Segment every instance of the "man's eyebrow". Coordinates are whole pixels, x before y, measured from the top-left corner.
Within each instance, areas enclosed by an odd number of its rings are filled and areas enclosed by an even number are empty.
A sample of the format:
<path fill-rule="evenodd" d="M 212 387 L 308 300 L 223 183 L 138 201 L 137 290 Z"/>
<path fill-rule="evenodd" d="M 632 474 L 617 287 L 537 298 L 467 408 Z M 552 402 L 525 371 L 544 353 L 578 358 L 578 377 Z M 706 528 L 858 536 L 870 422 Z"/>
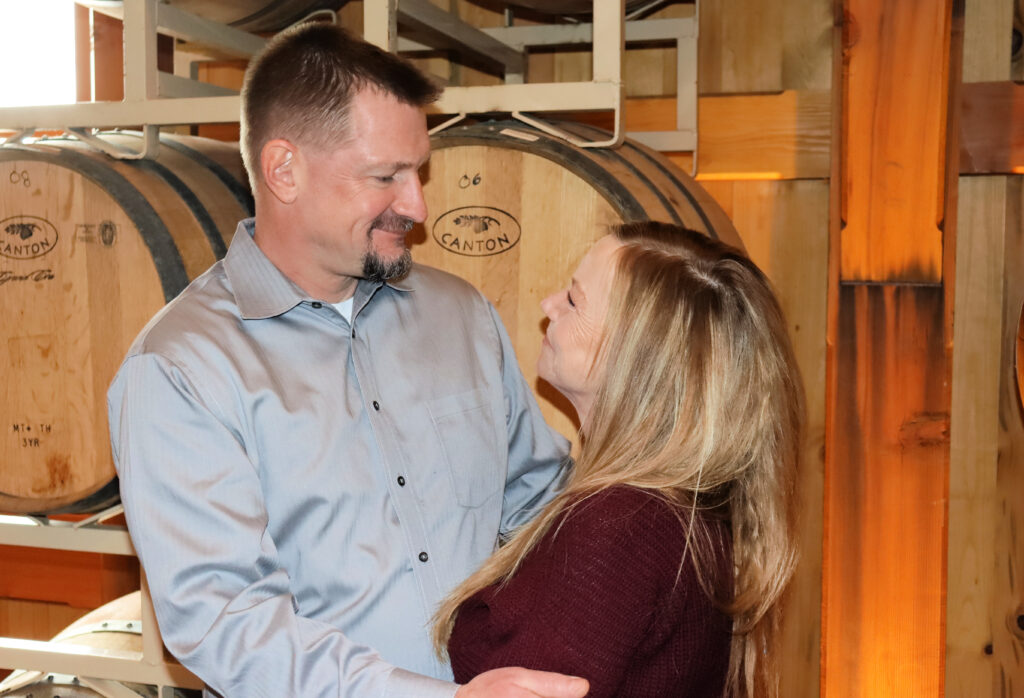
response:
<path fill-rule="evenodd" d="M 383 169 L 387 169 L 396 171 L 404 169 L 418 169 L 429 162 L 430 157 L 429 155 L 418 163 L 414 162 L 401 161 L 391 162 L 382 162 L 377 164 L 376 167 Z"/>

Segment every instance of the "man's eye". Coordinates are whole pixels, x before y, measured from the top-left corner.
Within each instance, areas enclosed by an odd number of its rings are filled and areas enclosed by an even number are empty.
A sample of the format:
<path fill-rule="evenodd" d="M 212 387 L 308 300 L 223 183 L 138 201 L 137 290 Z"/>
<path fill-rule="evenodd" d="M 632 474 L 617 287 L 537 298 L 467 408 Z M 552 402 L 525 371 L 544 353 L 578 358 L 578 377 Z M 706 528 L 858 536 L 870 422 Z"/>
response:
<path fill-rule="evenodd" d="M 374 178 L 381 183 L 388 184 L 394 182 L 394 178 L 393 174 L 388 176 L 378 176 Z"/>

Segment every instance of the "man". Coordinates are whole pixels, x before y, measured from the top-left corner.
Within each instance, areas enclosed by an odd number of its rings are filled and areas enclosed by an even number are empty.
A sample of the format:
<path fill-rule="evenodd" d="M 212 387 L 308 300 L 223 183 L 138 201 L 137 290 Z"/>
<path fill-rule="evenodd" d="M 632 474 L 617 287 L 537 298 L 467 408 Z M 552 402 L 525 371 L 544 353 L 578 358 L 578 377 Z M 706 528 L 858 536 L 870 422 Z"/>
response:
<path fill-rule="evenodd" d="M 498 536 L 527 519 L 560 486 L 568 445 L 545 426 L 495 311 L 475 290 L 449 274 L 411 264 L 404 235 L 427 215 L 418 173 L 430 154 L 422 107 L 435 98 L 437 89 L 412 67 L 330 25 L 312 24 L 276 36 L 249 67 L 243 90 L 243 154 L 256 197 L 256 219 L 241 222 L 227 254 L 154 318 L 131 348 L 108 393 L 112 441 L 129 528 L 150 585 L 163 638 L 170 650 L 208 685 L 209 693 L 233 698 L 341 696 L 583 696 L 586 681 L 521 669 L 497 669 L 458 689 L 430 648 L 429 625 L 438 601 L 492 552 Z"/>

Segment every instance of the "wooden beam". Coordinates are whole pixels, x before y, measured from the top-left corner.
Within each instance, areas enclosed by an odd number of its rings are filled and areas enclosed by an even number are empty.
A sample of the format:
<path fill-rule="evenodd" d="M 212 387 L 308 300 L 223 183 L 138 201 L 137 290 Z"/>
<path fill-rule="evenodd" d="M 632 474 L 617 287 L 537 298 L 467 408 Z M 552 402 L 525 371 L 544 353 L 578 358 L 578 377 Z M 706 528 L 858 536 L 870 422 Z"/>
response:
<path fill-rule="evenodd" d="M 825 559 L 824 694 L 831 698 L 869 696 L 939 696 L 942 687 L 944 534 L 948 432 L 948 401 L 944 387 L 944 296 L 942 286 L 843 284 L 840 288 L 838 342 L 835 348 L 836 392 L 831 414 L 825 488 L 826 534 Z"/>
<path fill-rule="evenodd" d="M 830 698 L 892 695 L 939 696 L 944 687 L 947 476 L 949 460 L 949 276 L 955 201 L 955 163 L 949 163 L 950 101 L 956 99 L 959 71 L 950 71 L 950 62 L 959 58 L 953 0 L 918 2 L 899 0 L 843 0 L 842 84 L 837 139 L 841 137 L 833 215 L 839 243 L 834 252 L 830 305 L 829 412 L 826 453 L 822 693 Z"/>
<path fill-rule="evenodd" d="M 743 94 L 699 97 L 698 152 L 699 156 L 698 179 L 708 180 L 795 179 L 827 179 L 830 173 L 832 113 L 831 90 L 787 90 L 777 94 Z M 671 130 L 675 128 L 675 97 L 627 98 L 625 109 L 625 127 L 628 132 Z M 594 124 L 607 129 L 611 128 L 611 114 L 607 112 L 565 112 L 558 117 Z M 686 158 L 684 169 L 689 170 L 691 153 L 666 153 L 674 162 Z"/>
<path fill-rule="evenodd" d="M 942 280 L 942 235 L 938 224 L 943 215 L 944 152 L 951 0 L 922 3 L 891 0 L 847 0 L 847 44 L 844 92 L 843 167 L 843 221 L 841 272 L 845 280 L 888 282 L 936 283 Z"/>
<path fill-rule="evenodd" d="M 962 109 L 960 135 L 960 174 L 1024 174 L 1024 85 L 1009 81 L 965 83 L 963 87 Z"/>

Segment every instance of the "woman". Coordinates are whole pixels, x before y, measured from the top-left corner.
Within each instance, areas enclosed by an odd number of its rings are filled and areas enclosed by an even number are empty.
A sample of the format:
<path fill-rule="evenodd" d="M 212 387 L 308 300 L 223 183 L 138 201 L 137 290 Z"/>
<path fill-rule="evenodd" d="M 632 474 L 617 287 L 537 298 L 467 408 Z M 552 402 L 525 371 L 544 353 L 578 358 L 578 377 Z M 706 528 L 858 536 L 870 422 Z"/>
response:
<path fill-rule="evenodd" d="M 793 490 L 801 428 L 802 390 L 781 311 L 763 274 L 740 252 L 692 231 L 663 223 L 641 222 L 620 225 L 586 254 L 569 288 L 542 301 L 549 321 L 539 361 L 539 374 L 568 397 L 580 416 L 582 444 L 581 455 L 564 491 L 446 599 L 438 613 L 434 641 L 448 652 L 458 682 L 497 666 L 525 666 L 588 678 L 592 696 L 752 696 L 777 695 L 776 653 L 779 623 L 779 600 L 795 565 Z"/>

